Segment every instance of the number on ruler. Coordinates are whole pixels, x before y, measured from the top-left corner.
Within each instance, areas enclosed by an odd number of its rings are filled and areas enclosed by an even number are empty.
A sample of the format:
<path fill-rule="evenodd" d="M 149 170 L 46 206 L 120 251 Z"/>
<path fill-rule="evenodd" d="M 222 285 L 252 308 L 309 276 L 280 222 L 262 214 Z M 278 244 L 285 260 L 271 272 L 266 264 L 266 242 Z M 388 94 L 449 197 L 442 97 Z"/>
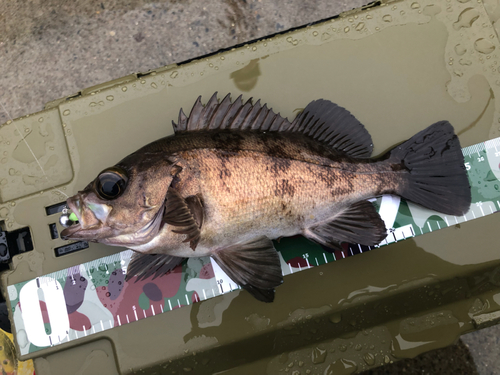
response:
<path fill-rule="evenodd" d="M 480 156 L 482 157 L 478 157 L 477 160 L 479 162 L 483 162 L 485 160 L 484 157 Z"/>
<path fill-rule="evenodd" d="M 465 163 L 466 170 L 470 170 L 471 168 L 470 163 L 468 162 Z"/>
<path fill-rule="evenodd" d="M 65 338 L 70 328 L 66 305 L 63 290 L 57 280 L 47 276 L 30 281 L 22 287 L 19 296 L 19 301 L 22 307 L 22 315 L 26 333 L 29 341 L 34 345 L 41 347 L 51 346 L 57 344 Z M 46 333 L 41 309 L 39 295 L 43 294 L 47 310 L 51 329 L 51 334 Z"/>

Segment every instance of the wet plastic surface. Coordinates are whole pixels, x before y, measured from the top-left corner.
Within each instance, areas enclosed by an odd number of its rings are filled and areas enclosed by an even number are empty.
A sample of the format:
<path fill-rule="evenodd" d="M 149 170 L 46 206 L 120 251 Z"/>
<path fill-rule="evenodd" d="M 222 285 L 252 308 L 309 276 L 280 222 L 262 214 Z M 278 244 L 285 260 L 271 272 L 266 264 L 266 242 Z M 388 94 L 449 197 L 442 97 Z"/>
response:
<path fill-rule="evenodd" d="M 303 108 L 310 100 L 321 97 L 337 102 L 355 114 L 373 135 L 376 155 L 437 120 L 446 119 L 453 123 L 464 147 L 499 135 L 495 62 L 498 42 L 481 3 L 397 2 L 260 42 L 134 80 L 130 77 L 110 89 L 87 90 L 83 97 L 63 102 L 49 110 L 1 127 L 0 131 L 9 159 L 2 188 L 0 213 L 8 231 L 29 225 L 35 240 L 35 251 L 14 258 L 15 271 L 3 277 L 5 286 L 113 253 L 118 250 L 100 245 L 55 260 L 53 249 L 65 242 L 51 237 L 47 226 L 58 220 L 45 214 L 44 207 L 63 200 L 61 193 L 51 189 L 51 180 L 67 195 L 84 186 L 98 171 L 150 141 L 167 135 L 180 107 L 188 108 L 199 94 L 209 97 L 214 90 L 258 98 L 292 119 L 295 109 Z M 494 215 L 446 229 L 366 254 L 287 277 L 273 305 L 262 305 L 240 291 L 108 332 L 93 345 L 77 345 L 68 350 L 47 350 L 35 361 L 38 373 L 54 373 L 83 357 L 82 370 L 102 365 L 119 373 L 181 371 L 200 373 L 220 371 L 240 366 L 226 373 L 261 372 L 274 373 L 284 368 L 314 373 L 328 369 L 350 373 L 452 343 L 462 333 L 497 321 L 500 256 L 493 245 L 499 218 Z M 43 178 L 15 131 L 24 131 L 48 176 Z M 159 326 L 165 329 L 165 335 L 158 335 Z"/>

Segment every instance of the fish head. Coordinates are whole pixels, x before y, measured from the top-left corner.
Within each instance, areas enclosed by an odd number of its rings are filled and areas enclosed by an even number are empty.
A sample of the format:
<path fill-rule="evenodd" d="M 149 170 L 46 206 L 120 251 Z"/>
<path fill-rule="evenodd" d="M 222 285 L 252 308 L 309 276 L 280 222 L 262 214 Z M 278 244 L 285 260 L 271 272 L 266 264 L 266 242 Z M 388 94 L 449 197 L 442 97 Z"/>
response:
<path fill-rule="evenodd" d="M 81 191 L 67 200 L 67 206 L 77 215 L 78 221 L 65 229 L 61 233 L 61 238 L 69 240 L 84 240 L 118 246 L 130 246 L 142 244 L 150 241 L 159 231 L 162 225 L 166 193 L 174 177 L 172 173 L 172 164 L 167 161 L 152 157 L 142 158 L 133 154 L 116 165 L 105 169 L 90 183 Z"/>

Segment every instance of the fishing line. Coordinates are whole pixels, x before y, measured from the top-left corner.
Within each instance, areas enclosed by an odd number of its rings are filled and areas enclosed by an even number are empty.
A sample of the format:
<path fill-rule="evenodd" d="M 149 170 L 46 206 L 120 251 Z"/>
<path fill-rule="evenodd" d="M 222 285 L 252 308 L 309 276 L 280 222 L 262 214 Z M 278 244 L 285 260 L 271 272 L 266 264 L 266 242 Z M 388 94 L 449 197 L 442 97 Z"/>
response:
<path fill-rule="evenodd" d="M 0 105 L 6 114 L 9 119 L 14 125 L 16 129 L 25 143 L 38 165 L 44 176 L 50 184 L 51 180 L 46 173 L 41 164 L 28 143 L 25 136 L 24 135 L 17 126 L 17 125 L 10 115 L 9 113 L 4 106 L 2 101 L 0 101 Z M 67 198 L 69 198 L 69 196 L 65 193 L 59 189 L 54 186 L 48 189 L 53 189 L 57 191 Z"/>

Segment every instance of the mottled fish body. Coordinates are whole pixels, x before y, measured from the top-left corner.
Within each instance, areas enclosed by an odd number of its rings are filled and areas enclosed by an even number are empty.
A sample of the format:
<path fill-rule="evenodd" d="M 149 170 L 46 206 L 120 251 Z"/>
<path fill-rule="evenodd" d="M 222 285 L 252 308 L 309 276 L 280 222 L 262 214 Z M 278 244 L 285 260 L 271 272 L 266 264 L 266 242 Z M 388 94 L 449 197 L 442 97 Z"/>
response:
<path fill-rule="evenodd" d="M 378 159 L 371 159 L 372 145 L 369 133 L 348 111 L 326 100 L 312 101 L 292 123 L 259 103 L 231 101 L 229 95 L 219 102 L 215 94 L 204 107 L 198 98 L 188 118 L 181 110 L 178 123 L 174 125 L 175 135 L 161 139 L 145 146 L 102 173 L 82 191 L 67 201 L 80 221 L 63 231 L 62 236 L 69 239 L 83 239 L 132 248 L 137 252 L 129 267 L 127 277 L 144 278 L 163 274 L 179 264 L 184 258 L 210 255 L 232 279 L 260 300 L 272 302 L 275 287 L 282 282 L 280 262 L 271 240 L 301 234 L 313 241 L 334 249 L 342 242 L 376 245 L 386 237 L 385 224 L 367 199 L 384 194 L 396 194 L 416 203 L 447 214 L 460 215 L 468 210 L 471 198 L 460 145 L 451 125 L 446 120 L 432 125 Z"/>

